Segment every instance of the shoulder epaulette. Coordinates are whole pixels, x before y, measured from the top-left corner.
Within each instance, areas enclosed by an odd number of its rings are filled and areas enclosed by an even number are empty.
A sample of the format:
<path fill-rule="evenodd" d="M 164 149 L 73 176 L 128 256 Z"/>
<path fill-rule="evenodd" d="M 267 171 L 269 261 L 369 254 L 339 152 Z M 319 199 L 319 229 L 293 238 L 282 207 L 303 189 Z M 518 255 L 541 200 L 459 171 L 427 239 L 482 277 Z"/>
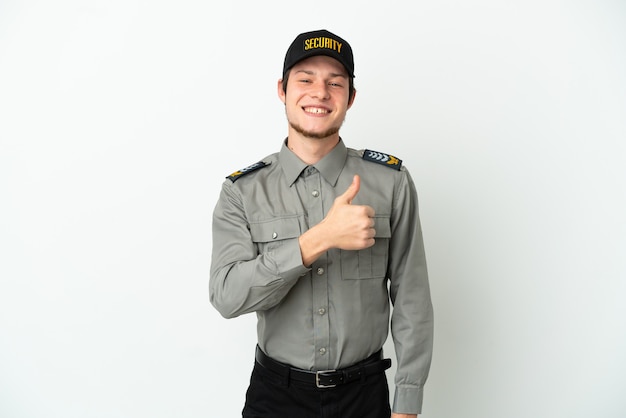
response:
<path fill-rule="evenodd" d="M 234 183 L 239 178 L 256 170 L 267 166 L 271 164 L 272 163 L 267 163 L 263 161 L 260 161 L 256 163 L 242 169 L 234 172 L 228 176 L 226 178 L 230 180 Z"/>
<path fill-rule="evenodd" d="M 367 161 L 378 163 L 397 170 L 401 170 L 402 161 L 396 157 L 389 154 L 384 153 L 370 150 L 364 150 L 362 158 Z"/>

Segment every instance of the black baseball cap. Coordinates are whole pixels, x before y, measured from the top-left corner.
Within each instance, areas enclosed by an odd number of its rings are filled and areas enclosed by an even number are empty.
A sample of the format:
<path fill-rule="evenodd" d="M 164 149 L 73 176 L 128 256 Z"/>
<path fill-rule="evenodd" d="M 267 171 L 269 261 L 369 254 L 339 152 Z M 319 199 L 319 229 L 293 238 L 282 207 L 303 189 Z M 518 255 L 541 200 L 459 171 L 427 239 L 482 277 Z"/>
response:
<path fill-rule="evenodd" d="M 297 36 L 290 46 L 286 54 L 283 69 L 283 78 L 292 67 L 297 63 L 302 60 L 313 56 L 322 55 L 328 56 L 337 60 L 345 67 L 350 77 L 354 79 L 354 63 L 352 50 L 348 42 L 336 35 L 326 30 L 315 30 L 317 31 L 306 32 Z"/>

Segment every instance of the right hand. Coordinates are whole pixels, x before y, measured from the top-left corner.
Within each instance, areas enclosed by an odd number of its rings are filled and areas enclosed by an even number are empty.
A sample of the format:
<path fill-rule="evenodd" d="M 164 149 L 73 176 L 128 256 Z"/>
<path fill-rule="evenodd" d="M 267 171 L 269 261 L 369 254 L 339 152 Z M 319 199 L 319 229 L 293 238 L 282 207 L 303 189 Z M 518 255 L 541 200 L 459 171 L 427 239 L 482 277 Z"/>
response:
<path fill-rule="evenodd" d="M 355 175 L 352 183 L 344 193 L 336 198 L 325 218 L 319 223 L 308 230 L 299 237 L 299 242 L 303 265 L 310 266 L 325 252 L 332 248 L 347 250 L 360 250 L 373 246 L 375 233 L 374 226 L 374 208 L 364 205 L 353 205 L 352 201 L 360 191 L 360 177 Z"/>
<path fill-rule="evenodd" d="M 337 248 L 347 250 L 358 250 L 367 248 L 373 246 L 375 242 L 374 216 L 375 212 L 372 207 L 365 205 L 353 205 L 352 202 L 360 190 L 360 177 L 355 175 L 351 184 L 345 192 L 336 198 L 327 215 L 318 226 L 326 228 L 331 248 Z"/>

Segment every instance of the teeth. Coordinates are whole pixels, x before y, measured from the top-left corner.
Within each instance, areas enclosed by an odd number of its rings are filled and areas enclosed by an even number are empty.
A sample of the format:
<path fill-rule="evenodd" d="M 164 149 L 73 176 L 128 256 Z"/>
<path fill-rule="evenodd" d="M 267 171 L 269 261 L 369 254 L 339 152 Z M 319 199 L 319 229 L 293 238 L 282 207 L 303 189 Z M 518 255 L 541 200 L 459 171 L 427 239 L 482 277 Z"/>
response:
<path fill-rule="evenodd" d="M 317 114 L 328 113 L 328 111 L 324 109 L 318 108 L 306 108 L 305 111 L 309 113 Z"/>

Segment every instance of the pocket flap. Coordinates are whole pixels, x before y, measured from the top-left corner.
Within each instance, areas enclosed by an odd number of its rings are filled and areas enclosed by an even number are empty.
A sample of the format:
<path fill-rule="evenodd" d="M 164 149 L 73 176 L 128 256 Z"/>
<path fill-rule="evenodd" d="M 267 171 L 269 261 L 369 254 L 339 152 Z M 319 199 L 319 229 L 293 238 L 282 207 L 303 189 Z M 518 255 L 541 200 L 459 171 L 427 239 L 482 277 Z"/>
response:
<path fill-rule="evenodd" d="M 250 231 L 253 242 L 269 242 L 299 237 L 301 234 L 301 227 L 299 217 L 285 217 L 283 218 L 277 218 L 269 220 L 250 223 Z"/>

